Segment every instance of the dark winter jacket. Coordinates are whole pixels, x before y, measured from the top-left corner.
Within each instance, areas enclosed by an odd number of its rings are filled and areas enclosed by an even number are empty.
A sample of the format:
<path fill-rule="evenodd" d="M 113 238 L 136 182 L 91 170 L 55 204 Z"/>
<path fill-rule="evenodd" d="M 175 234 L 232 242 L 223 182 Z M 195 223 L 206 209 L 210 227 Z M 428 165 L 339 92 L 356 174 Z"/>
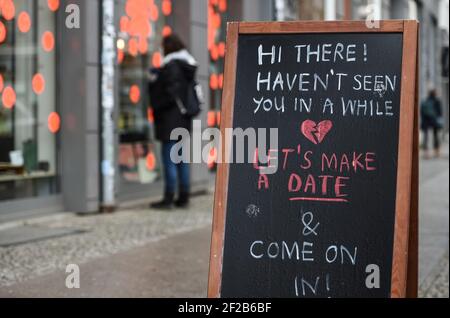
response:
<path fill-rule="evenodd" d="M 442 108 L 441 103 L 439 99 L 433 96 L 429 96 L 421 105 L 421 128 L 425 130 L 431 128 L 435 128 L 439 129 L 442 128 L 442 124 L 440 121 L 442 118 Z"/>
<path fill-rule="evenodd" d="M 185 49 L 168 55 L 164 58 L 162 68 L 156 70 L 152 70 L 149 82 L 149 92 L 151 105 L 154 113 L 156 138 L 160 141 L 165 142 L 170 141 L 170 136 L 172 131 L 177 128 L 184 128 L 191 131 L 192 127 L 192 120 L 182 115 L 177 100 L 185 105 L 186 101 L 189 83 L 195 80 L 197 68 L 197 64 L 195 60 Z"/>

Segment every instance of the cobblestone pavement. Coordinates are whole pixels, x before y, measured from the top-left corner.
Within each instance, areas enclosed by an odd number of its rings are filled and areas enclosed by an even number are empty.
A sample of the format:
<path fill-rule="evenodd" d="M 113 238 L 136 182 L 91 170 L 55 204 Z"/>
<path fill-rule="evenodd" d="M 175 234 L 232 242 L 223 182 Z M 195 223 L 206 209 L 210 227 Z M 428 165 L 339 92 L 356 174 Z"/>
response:
<path fill-rule="evenodd" d="M 419 292 L 419 297 L 424 298 L 449 298 L 449 253 L 447 252 L 433 270 L 429 277 L 425 278 L 424 282 L 421 284 Z"/>
<path fill-rule="evenodd" d="M 166 238 L 172 235 L 187 232 L 210 225 L 212 218 L 212 196 L 203 196 L 194 199 L 190 210 L 178 210 L 158 212 L 149 210 L 144 208 L 124 211 L 115 214 L 87 216 L 82 217 L 70 214 L 28 221 L 26 225 L 44 227 L 49 229 L 56 228 L 72 228 L 86 232 L 80 234 L 27 243 L 22 245 L 3 248 L 0 247 L 0 286 L 10 286 L 14 284 L 63 269 L 69 264 L 82 264 L 92 260 L 108 256 Z"/>

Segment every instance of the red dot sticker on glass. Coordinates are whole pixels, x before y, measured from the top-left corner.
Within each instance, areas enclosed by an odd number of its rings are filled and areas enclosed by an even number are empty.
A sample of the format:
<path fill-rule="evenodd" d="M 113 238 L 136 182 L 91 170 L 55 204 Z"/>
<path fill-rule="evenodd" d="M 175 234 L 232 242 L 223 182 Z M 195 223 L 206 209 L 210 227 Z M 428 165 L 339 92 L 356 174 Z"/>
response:
<path fill-rule="evenodd" d="M 154 153 L 153 152 L 149 152 L 146 159 L 146 168 L 150 171 L 154 171 L 156 167 L 156 158 Z"/>
<path fill-rule="evenodd" d="M 172 12 L 172 5 L 171 0 L 163 0 L 162 3 L 162 12 L 165 16 L 169 16 Z"/>
<path fill-rule="evenodd" d="M 43 49 L 47 52 L 51 52 L 54 48 L 55 44 L 55 41 L 53 33 L 49 31 L 45 31 L 42 37 L 42 45 Z"/>
<path fill-rule="evenodd" d="M 147 119 L 150 124 L 153 124 L 155 120 L 154 115 L 153 109 L 150 107 L 148 107 L 147 110 Z"/>
<path fill-rule="evenodd" d="M 212 18 L 212 26 L 217 29 L 220 28 L 221 24 L 221 18 L 220 14 L 216 13 L 217 14 L 213 14 L 211 18 Z"/>
<path fill-rule="evenodd" d="M 139 53 L 141 53 L 143 55 L 147 53 L 148 49 L 148 43 L 146 38 L 141 38 L 143 37 L 139 38 L 138 46 L 139 48 Z"/>
<path fill-rule="evenodd" d="M 118 63 L 121 64 L 123 62 L 125 55 L 124 51 L 120 49 L 118 49 L 117 56 Z"/>
<path fill-rule="evenodd" d="M 162 33 L 163 37 L 166 37 L 171 35 L 172 33 L 172 29 L 171 27 L 166 25 L 166 26 L 163 27 Z"/>
<path fill-rule="evenodd" d="M 162 61 L 162 57 L 160 52 L 155 52 L 152 57 L 152 65 L 157 68 L 161 67 Z"/>
<path fill-rule="evenodd" d="M 219 80 L 217 74 L 211 74 L 210 79 L 210 88 L 213 90 L 217 90 L 219 87 Z"/>
<path fill-rule="evenodd" d="M 47 0 L 47 3 L 50 10 L 54 12 L 58 10 L 60 4 L 59 0 Z"/>
<path fill-rule="evenodd" d="M 48 118 L 48 128 L 50 132 L 54 134 L 58 132 L 60 129 L 61 122 L 60 117 L 57 112 L 51 112 Z"/>
<path fill-rule="evenodd" d="M 208 127 L 214 127 L 216 124 L 216 115 L 214 111 L 209 111 L 207 114 L 207 123 Z"/>
<path fill-rule="evenodd" d="M 128 51 L 130 55 L 134 56 L 134 57 L 138 55 L 138 44 L 137 39 L 133 38 L 131 38 L 128 43 Z"/>
<path fill-rule="evenodd" d="M 153 21 L 157 21 L 159 17 L 159 13 L 158 8 L 156 5 L 152 5 L 150 9 L 150 19 Z"/>
<path fill-rule="evenodd" d="M 138 37 L 143 38 L 147 38 L 145 37 L 150 36 L 152 31 L 150 22 L 144 17 L 146 16 L 140 16 L 131 20 L 130 21 L 127 26 L 127 31 L 129 35 Z"/>
<path fill-rule="evenodd" d="M 224 12 L 227 11 L 227 0 L 219 0 L 218 7 L 220 12 Z"/>
<path fill-rule="evenodd" d="M 220 126 L 221 120 L 221 113 L 219 110 L 216 115 L 217 115 L 217 125 Z"/>
<path fill-rule="evenodd" d="M 45 90 L 45 79 L 42 74 L 38 73 L 33 77 L 32 82 L 32 86 L 33 90 L 37 95 L 41 95 Z"/>
<path fill-rule="evenodd" d="M 224 42 L 220 42 L 218 45 L 218 49 L 220 57 L 224 57 L 225 55 L 225 44 Z"/>
<path fill-rule="evenodd" d="M 3 92 L 2 97 L 3 106 L 8 109 L 12 109 L 14 106 L 16 102 L 16 94 L 13 88 L 9 86 L 5 88 L 4 88 Z"/>
<path fill-rule="evenodd" d="M 1 10 L 2 16 L 8 21 L 12 20 L 15 16 L 15 6 L 13 1 L 11 0 L 2 0 L 1 2 L 0 0 Z"/>
<path fill-rule="evenodd" d="M 210 53 L 211 58 L 213 61 L 217 61 L 219 57 L 219 53 L 218 46 L 214 44 L 211 46 Z"/>
<path fill-rule="evenodd" d="M 0 21 L 0 44 L 4 42 L 6 40 L 7 34 L 7 30 L 3 22 Z"/>
<path fill-rule="evenodd" d="M 218 77 L 218 88 L 223 89 L 224 75 L 222 74 L 221 73 Z"/>
<path fill-rule="evenodd" d="M 210 169 L 213 168 L 213 167 L 217 160 L 217 149 L 214 147 L 212 147 L 209 152 L 207 164 Z"/>
<path fill-rule="evenodd" d="M 138 85 L 132 85 L 130 88 L 129 95 L 130 101 L 135 104 L 137 104 L 140 100 L 140 89 Z"/>
<path fill-rule="evenodd" d="M 26 12 L 21 12 L 19 15 L 17 23 L 18 23 L 18 27 L 19 31 L 23 33 L 27 33 L 30 30 L 31 26 L 31 20 L 29 14 Z"/>
<path fill-rule="evenodd" d="M 122 16 L 120 19 L 120 31 L 126 33 L 128 32 L 128 28 L 130 21 L 128 17 L 126 16 Z"/>

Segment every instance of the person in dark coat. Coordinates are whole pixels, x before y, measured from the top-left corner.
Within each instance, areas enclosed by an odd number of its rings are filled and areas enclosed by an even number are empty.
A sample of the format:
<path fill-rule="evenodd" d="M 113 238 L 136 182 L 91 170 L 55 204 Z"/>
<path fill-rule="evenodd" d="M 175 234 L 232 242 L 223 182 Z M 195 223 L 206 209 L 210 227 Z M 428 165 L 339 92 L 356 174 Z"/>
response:
<path fill-rule="evenodd" d="M 178 36 L 173 34 L 163 39 L 164 58 L 161 68 L 151 70 L 149 78 L 149 87 L 150 99 L 154 113 L 156 138 L 162 143 L 162 157 L 164 169 L 164 176 L 165 186 L 164 197 L 161 201 L 151 204 L 151 208 L 164 209 L 172 208 L 173 204 L 179 207 L 186 207 L 189 203 L 190 179 L 190 168 L 188 163 L 184 162 L 175 164 L 172 160 L 170 156 L 172 149 L 178 142 L 170 139 L 171 134 L 174 129 L 181 128 L 187 129 L 190 133 L 192 129 L 192 119 L 183 115 L 179 105 L 186 104 L 189 85 L 195 79 L 197 68 L 197 62 L 187 50 Z M 178 199 L 174 201 L 175 194 L 177 189 L 178 183 Z"/>
<path fill-rule="evenodd" d="M 430 129 L 433 134 L 434 144 L 433 142 L 436 157 L 440 157 L 440 147 L 439 132 L 442 128 L 442 106 L 440 101 L 435 90 L 430 90 L 428 97 L 422 103 L 420 108 L 421 118 L 421 128 L 423 132 L 423 148 L 425 152 L 425 157 L 430 158 L 428 144 L 429 134 Z"/>

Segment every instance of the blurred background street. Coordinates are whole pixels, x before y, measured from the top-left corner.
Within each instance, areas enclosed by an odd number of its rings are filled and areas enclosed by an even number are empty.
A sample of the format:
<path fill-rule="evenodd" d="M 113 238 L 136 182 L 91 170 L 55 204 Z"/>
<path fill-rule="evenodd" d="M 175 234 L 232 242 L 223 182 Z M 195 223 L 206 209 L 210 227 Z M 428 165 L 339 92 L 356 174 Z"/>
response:
<path fill-rule="evenodd" d="M 80 217 L 74 214 L 60 213 L 49 216 L 4 223 L 0 228 L 0 297 L 206 297 L 213 200 L 211 193 L 195 197 L 191 209 L 168 212 L 158 212 L 142 206 L 124 210 L 113 214 Z M 421 160 L 420 171 L 420 297 L 449 297 L 449 195 L 449 175 L 448 144 L 441 159 Z M 80 264 L 81 288 L 76 290 L 65 288 L 66 264 Z M 49 238 L 39 237 L 39 232 L 47 234 Z"/>
<path fill-rule="evenodd" d="M 199 64 L 198 79 L 205 93 L 205 108 L 200 117 L 204 127 L 220 127 L 226 31 L 228 21 L 356 20 L 415 19 L 420 21 L 419 99 L 423 102 L 431 88 L 436 91 L 443 110 L 440 138 L 444 141 L 440 158 L 425 159 L 421 152 L 420 173 L 420 297 L 449 297 L 449 201 L 448 90 L 449 0 L 100 0 L 0 0 L 0 297 L 206 297 L 217 150 L 212 148 L 207 162 L 191 166 L 193 199 L 190 208 L 164 212 L 148 209 L 149 204 L 163 194 L 161 146 L 155 137 L 154 127 L 155 119 L 147 90 L 147 69 L 161 66 L 163 58 L 162 37 L 175 33 L 181 37 Z M 81 289 L 66 289 L 66 266 L 70 264 L 80 265 Z"/>

